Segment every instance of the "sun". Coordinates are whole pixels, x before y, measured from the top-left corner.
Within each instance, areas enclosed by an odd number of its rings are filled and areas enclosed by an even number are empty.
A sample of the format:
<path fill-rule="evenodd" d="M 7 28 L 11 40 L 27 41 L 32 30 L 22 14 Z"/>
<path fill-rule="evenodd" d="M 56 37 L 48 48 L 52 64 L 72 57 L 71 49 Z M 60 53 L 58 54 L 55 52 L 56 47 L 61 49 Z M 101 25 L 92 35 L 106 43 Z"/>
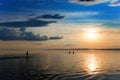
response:
<path fill-rule="evenodd" d="M 97 31 L 98 33 L 97 29 L 91 28 L 92 29 L 88 29 L 86 32 L 87 38 L 91 39 L 95 39 L 98 38 L 98 34 Z"/>

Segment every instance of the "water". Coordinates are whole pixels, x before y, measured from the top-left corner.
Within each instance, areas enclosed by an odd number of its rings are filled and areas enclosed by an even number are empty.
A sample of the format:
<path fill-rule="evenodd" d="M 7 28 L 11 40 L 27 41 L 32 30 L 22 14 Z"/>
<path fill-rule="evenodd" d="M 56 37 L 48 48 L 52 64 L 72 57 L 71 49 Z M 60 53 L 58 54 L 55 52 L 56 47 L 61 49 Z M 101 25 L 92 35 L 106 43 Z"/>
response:
<path fill-rule="evenodd" d="M 70 53 L 69 55 L 69 51 L 53 51 L 49 50 L 44 52 L 38 51 L 34 54 L 32 53 L 29 58 L 27 58 L 23 55 L 25 54 L 12 54 L 0 55 L 0 80 L 120 80 L 120 51 L 99 51 L 88 51 L 90 50 L 82 51 L 73 51 L 76 53 Z M 9 58 L 10 57 L 12 58 Z"/>

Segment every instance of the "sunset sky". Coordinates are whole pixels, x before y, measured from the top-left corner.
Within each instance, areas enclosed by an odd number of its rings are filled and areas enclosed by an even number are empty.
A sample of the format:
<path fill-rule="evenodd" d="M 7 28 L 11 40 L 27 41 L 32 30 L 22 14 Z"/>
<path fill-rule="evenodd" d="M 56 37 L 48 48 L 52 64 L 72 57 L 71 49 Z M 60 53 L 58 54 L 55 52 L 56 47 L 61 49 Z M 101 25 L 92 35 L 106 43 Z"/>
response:
<path fill-rule="evenodd" d="M 58 48 L 120 48 L 120 0 L 0 0 L 0 49 L 39 49 Z M 60 38 L 58 39 L 50 39 L 50 37 Z"/>

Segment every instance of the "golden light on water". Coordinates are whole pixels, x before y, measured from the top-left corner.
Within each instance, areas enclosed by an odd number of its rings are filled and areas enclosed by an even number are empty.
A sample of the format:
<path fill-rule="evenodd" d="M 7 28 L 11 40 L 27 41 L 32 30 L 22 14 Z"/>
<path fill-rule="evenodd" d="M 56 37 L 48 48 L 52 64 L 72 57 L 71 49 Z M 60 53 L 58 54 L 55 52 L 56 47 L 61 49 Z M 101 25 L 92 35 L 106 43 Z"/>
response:
<path fill-rule="evenodd" d="M 89 54 L 89 58 L 88 56 L 86 67 L 88 68 L 88 72 L 91 74 L 96 74 L 96 69 L 99 67 L 96 59 L 95 54 L 91 54 L 90 56 Z"/>
<path fill-rule="evenodd" d="M 91 55 L 89 59 L 88 67 L 90 69 L 88 70 L 95 71 L 97 67 L 97 63 L 95 58 L 94 55 Z"/>

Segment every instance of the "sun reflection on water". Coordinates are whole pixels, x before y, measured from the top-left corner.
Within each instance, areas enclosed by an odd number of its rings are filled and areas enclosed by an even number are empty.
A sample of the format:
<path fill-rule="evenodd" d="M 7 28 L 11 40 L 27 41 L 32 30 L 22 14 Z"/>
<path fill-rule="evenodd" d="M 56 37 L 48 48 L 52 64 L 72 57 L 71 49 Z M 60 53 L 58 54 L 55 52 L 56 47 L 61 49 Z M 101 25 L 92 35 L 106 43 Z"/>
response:
<path fill-rule="evenodd" d="M 95 54 L 90 54 L 92 55 L 88 55 L 90 56 L 88 57 L 86 66 L 88 69 L 88 73 L 91 74 L 97 74 L 96 68 L 97 69 L 99 67 L 98 64 Z"/>

